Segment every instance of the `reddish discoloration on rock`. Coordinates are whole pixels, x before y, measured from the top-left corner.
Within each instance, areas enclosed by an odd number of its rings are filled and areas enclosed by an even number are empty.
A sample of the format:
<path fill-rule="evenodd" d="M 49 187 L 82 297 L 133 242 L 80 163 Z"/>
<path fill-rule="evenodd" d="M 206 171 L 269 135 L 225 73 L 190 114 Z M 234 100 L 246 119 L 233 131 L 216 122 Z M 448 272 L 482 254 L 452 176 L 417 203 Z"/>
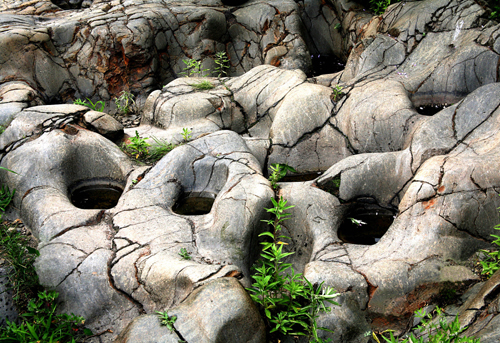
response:
<path fill-rule="evenodd" d="M 423 201 L 422 204 L 426 210 L 434 206 L 437 200 L 438 199 L 434 198 L 432 199 L 431 199 L 427 201 Z"/>

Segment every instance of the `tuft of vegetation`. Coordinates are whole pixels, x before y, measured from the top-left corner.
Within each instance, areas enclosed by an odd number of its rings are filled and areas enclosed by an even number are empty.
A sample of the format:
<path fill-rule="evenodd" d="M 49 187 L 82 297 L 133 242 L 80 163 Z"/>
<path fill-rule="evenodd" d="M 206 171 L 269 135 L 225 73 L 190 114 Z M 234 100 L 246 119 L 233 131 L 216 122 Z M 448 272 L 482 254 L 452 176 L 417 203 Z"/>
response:
<path fill-rule="evenodd" d="M 195 76 L 204 76 L 205 72 L 209 71 L 209 69 L 202 69 L 201 62 L 194 59 L 186 59 L 188 60 L 183 60 L 183 62 L 186 66 L 183 68 L 183 72 L 179 73 L 182 75 L 188 77 Z"/>
<path fill-rule="evenodd" d="M 184 141 L 187 142 L 191 139 L 192 133 L 192 131 L 187 128 L 183 128 L 182 136 Z"/>
<path fill-rule="evenodd" d="M 296 172 L 296 170 L 292 167 L 286 164 L 281 164 L 275 163 L 270 166 L 271 173 L 269 176 L 269 180 L 273 189 L 277 189 L 278 186 L 277 183 L 278 182 L 286 176 L 287 172 L 297 173 Z"/>
<path fill-rule="evenodd" d="M 135 96 L 131 93 L 124 90 L 123 90 L 118 98 L 115 98 L 115 103 L 118 109 L 121 113 L 121 114 L 126 115 L 132 110 L 135 103 L 134 98 Z"/>
<path fill-rule="evenodd" d="M 320 312 L 330 312 L 330 308 L 325 306 L 324 302 L 339 305 L 333 299 L 339 295 L 330 287 L 323 288 L 323 283 L 315 286 L 299 273 L 295 273 L 290 263 L 284 263 L 283 259 L 294 252 L 283 252 L 284 240 L 289 238 L 281 234 L 281 224 L 291 214 L 284 212 L 294 206 L 287 206 L 287 201 L 281 197 L 278 201 L 271 197 L 274 207 L 266 210 L 274 215 L 275 219 L 263 220 L 271 226 L 272 231 L 264 232 L 259 236 L 269 238 L 270 242 L 263 242 L 262 257 L 252 268 L 255 272 L 252 277 L 255 281 L 248 290 L 252 299 L 259 305 L 270 333 L 276 335 L 308 336 L 310 342 L 318 343 L 323 341 L 318 335 L 318 330 L 331 331 L 325 328 L 318 327 L 316 321 Z"/>
<path fill-rule="evenodd" d="M 395 338 L 391 330 L 385 331 L 379 335 L 384 341 L 380 340 L 376 333 L 372 333 L 373 338 L 379 343 L 383 342 L 394 343 L 422 343 L 426 342 L 431 343 L 480 343 L 480 340 L 473 337 L 460 337 L 459 335 L 467 329 L 467 327 L 461 328 L 457 315 L 452 322 L 448 323 L 444 315 L 444 311 L 439 307 L 436 307 L 436 318 L 434 321 L 432 315 L 427 313 L 422 309 L 415 312 L 415 316 L 421 319 L 421 323 L 417 328 L 421 335 L 418 339 L 412 332 L 408 338 Z M 383 333 L 389 333 L 389 337 L 385 337 Z"/>
<path fill-rule="evenodd" d="M 87 100 L 75 99 L 73 103 L 77 105 L 80 105 L 88 107 L 93 110 L 95 111 L 102 112 L 104 111 L 105 103 L 102 101 L 98 101 L 95 103 L 93 103 L 89 98 L 85 99 Z M 88 104 L 87 102 L 88 100 Z"/>
<path fill-rule="evenodd" d="M 47 342 L 74 343 L 83 337 L 92 335 L 92 331 L 88 329 L 83 329 L 84 319 L 78 316 L 65 314 L 55 314 L 56 308 L 55 300 L 58 296 L 58 292 L 52 291 L 48 292 L 44 291 L 38 293 L 38 298 L 30 301 L 27 308 L 27 312 L 21 315 L 21 323 L 11 322 L 7 320 L 7 327 L 0 329 L 0 342 Z"/>
<path fill-rule="evenodd" d="M 486 258 L 480 262 L 483 269 L 481 274 L 485 275 L 489 278 L 497 271 L 500 269 L 500 251 L 498 250 L 494 251 L 480 250 L 486 254 Z M 491 236 L 496 239 L 492 242 L 500 247 L 500 236 L 492 234 Z M 493 228 L 496 230 L 500 230 L 500 224 L 498 224 Z"/>
<path fill-rule="evenodd" d="M 3 125 L 0 125 L 0 135 L 4 133 L 7 127 Z"/>
<path fill-rule="evenodd" d="M 191 257 L 189 253 L 186 249 L 187 248 L 181 248 L 179 253 L 177 254 L 184 260 L 191 260 L 192 257 Z"/>
<path fill-rule="evenodd" d="M 197 90 L 209 90 L 214 88 L 214 86 L 210 81 L 206 80 L 202 80 L 202 81 L 195 83 L 189 85 Z"/>
<path fill-rule="evenodd" d="M 216 53 L 214 61 L 216 65 L 215 69 L 214 67 L 214 72 L 216 73 L 218 78 L 220 78 L 223 76 L 227 76 L 227 71 L 230 67 L 229 62 L 230 62 L 226 54 L 226 52 L 220 52 Z"/>
<path fill-rule="evenodd" d="M 175 316 L 169 316 L 167 311 L 164 312 L 156 311 L 160 319 L 162 325 L 165 325 L 172 333 L 175 329 L 174 324 L 177 319 L 177 317 Z"/>
<path fill-rule="evenodd" d="M 131 144 L 125 144 L 122 146 L 125 152 L 127 152 L 134 156 L 137 159 L 141 158 L 146 159 L 149 155 L 149 151 L 148 149 L 151 145 L 145 141 L 149 138 L 144 138 L 140 137 L 137 130 L 135 132 L 135 137 L 130 137 Z"/>
<path fill-rule="evenodd" d="M 344 95 L 343 91 L 342 93 L 343 87 L 337 84 L 335 87 L 332 87 L 333 92 L 332 95 L 332 99 L 335 103 L 336 102 L 341 99 Z"/>
<path fill-rule="evenodd" d="M 160 140 L 153 136 L 151 137 L 155 142 L 156 144 L 151 146 L 149 149 L 149 160 L 155 162 L 159 160 L 164 156 L 174 149 L 177 145 L 173 144 Z"/>

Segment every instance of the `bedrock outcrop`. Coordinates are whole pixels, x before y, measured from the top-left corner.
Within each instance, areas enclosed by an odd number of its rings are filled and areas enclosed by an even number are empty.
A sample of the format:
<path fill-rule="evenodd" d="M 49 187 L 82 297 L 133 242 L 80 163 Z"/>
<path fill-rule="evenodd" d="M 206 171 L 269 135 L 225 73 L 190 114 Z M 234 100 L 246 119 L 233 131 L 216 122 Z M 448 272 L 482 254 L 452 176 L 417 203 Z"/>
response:
<path fill-rule="evenodd" d="M 320 334 L 337 342 L 368 342 L 366 331 L 392 329 L 402 332 L 411 326 L 413 311 L 432 302 L 447 287 L 476 283 L 480 278 L 464 263 L 480 249 L 490 248 L 500 204 L 499 151 L 500 85 L 498 75 L 500 25 L 489 19 L 489 9 L 471 0 L 431 0 L 396 3 L 376 17 L 360 4 L 342 1 L 245 1 L 236 3 L 153 0 L 129 1 L 9 1 L 0 4 L 0 121 L 8 127 L 0 137 L 0 165 L 17 173 L 0 170 L 1 181 L 16 191 L 13 204 L 25 224 L 39 240 L 40 256 L 35 264 L 42 284 L 60 292 L 60 310 L 84 316 L 95 334 L 94 342 L 177 342 L 266 342 L 265 326 L 258 309 L 243 289 L 251 284 L 251 266 L 259 256 L 259 239 L 273 196 L 282 196 L 293 206 L 283 231 L 289 238 L 290 263 L 313 283 L 333 287 L 340 292 L 339 305 L 318 318 L 318 324 L 335 331 Z M 470 292 L 457 312 L 470 333 L 491 341 L 498 337 L 498 276 Z M 142 165 L 118 148 L 119 140 L 137 135 L 156 145 L 159 140 L 179 145 L 154 165 Z M 106 185 L 122 193 L 116 205 L 106 208 L 85 209 L 74 205 L 73 192 L 92 184 Z M 112 116 L 115 110 L 112 100 L 124 89 L 136 94 L 142 123 L 136 128 L 123 128 Z M 352 242 L 345 237 L 361 234 L 364 224 L 343 232 L 346 222 L 368 214 L 389 217 L 388 229 L 372 242 Z M 225 51 L 231 61 L 228 76 L 180 77 L 187 57 L 201 61 L 204 68 L 213 69 L 215 52 Z M 309 181 L 282 182 L 276 194 L 265 177 L 271 163 L 289 164 L 301 175 L 313 176 Z M 346 60 L 346 68 L 338 73 L 310 76 L 311 54 L 334 54 Z M 183 200 L 197 196 L 214 202 L 204 214 L 178 213 L 176 209 Z M 85 107 L 69 104 L 76 97 L 107 101 L 106 114 Z M 177 317 L 172 334 L 154 314 L 162 310 Z M 192 85 L 210 80 L 214 88 L 200 92 Z M 433 114 L 421 110 L 429 107 L 439 107 Z M 184 129 L 190 131 L 191 138 L 181 136 Z M 191 259 L 179 256 L 183 250 Z"/>

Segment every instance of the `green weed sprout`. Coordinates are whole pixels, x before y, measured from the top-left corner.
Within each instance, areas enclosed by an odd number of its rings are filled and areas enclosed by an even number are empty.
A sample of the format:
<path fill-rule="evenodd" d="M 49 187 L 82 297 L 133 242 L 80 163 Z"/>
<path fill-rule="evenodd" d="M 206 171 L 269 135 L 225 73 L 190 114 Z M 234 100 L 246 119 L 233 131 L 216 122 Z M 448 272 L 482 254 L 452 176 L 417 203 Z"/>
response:
<path fill-rule="evenodd" d="M 192 131 L 187 128 L 183 128 L 182 136 L 184 141 L 186 142 L 190 140 L 191 138 Z"/>
<path fill-rule="evenodd" d="M 187 248 L 181 248 L 180 252 L 177 254 L 184 260 L 190 260 L 191 258 L 191 257 L 187 250 L 185 249 Z"/>
<path fill-rule="evenodd" d="M 56 314 L 56 305 L 55 300 L 58 296 L 58 292 L 52 291 L 48 292 L 44 291 L 38 294 L 38 299 L 29 302 L 27 312 L 21 315 L 22 319 L 20 324 L 6 320 L 8 325 L 0 330 L 0 341 L 11 342 L 75 342 L 83 337 L 92 335 L 92 331 L 88 329 L 80 329 L 85 322 L 83 318 L 78 316 L 65 314 Z"/>
<path fill-rule="evenodd" d="M 167 311 L 164 312 L 156 311 L 160 319 L 162 325 L 165 325 L 172 333 L 175 329 L 174 324 L 177 319 L 177 317 L 176 316 L 172 316 L 170 317 L 167 312 Z"/>
<path fill-rule="evenodd" d="M 159 160 L 168 153 L 173 150 L 176 146 L 176 145 L 163 141 L 153 136 L 151 137 L 155 142 L 156 144 L 151 146 L 149 150 L 149 159 L 153 161 L 157 161 Z"/>
<path fill-rule="evenodd" d="M 296 174 L 296 170 L 292 167 L 286 164 L 280 164 L 276 163 L 270 165 L 271 175 L 269 176 L 269 180 L 273 189 L 277 189 L 278 185 L 277 184 L 282 178 L 286 176 L 287 172 L 289 171 Z"/>
<path fill-rule="evenodd" d="M 316 322 L 319 312 L 327 312 L 332 310 L 324 305 L 325 301 L 335 305 L 339 304 L 332 300 L 339 295 L 330 287 L 323 288 L 323 282 L 316 288 L 301 274 L 295 272 L 290 263 L 286 263 L 282 260 L 294 252 L 284 252 L 282 247 L 288 243 L 282 241 L 289 238 L 281 234 L 282 222 L 288 218 L 291 214 L 284 212 L 294 206 L 287 206 L 287 201 L 281 197 L 278 201 L 271 197 L 274 208 L 265 209 L 274 215 L 274 219 L 264 221 L 272 227 L 272 231 L 264 232 L 258 236 L 263 237 L 268 237 L 271 242 L 262 242 L 263 247 L 261 255 L 262 259 L 253 266 L 255 273 L 252 277 L 255 281 L 248 290 L 252 299 L 258 304 L 264 312 L 266 324 L 270 329 L 270 334 L 275 332 L 285 335 L 302 335 L 309 336 L 312 342 L 319 342 L 318 330 L 330 330 L 318 327 Z"/>
<path fill-rule="evenodd" d="M 449 323 L 444 317 L 444 311 L 440 307 L 436 307 L 436 310 L 438 322 L 432 321 L 432 315 L 427 313 L 422 309 L 416 311 L 414 315 L 418 318 L 421 318 L 421 324 L 417 328 L 421 334 L 427 333 L 427 337 L 422 336 L 418 338 L 412 333 L 410 334 L 408 338 L 395 338 L 393 334 L 392 330 L 387 330 L 381 333 L 380 336 L 384 341 L 380 340 L 376 333 L 372 333 L 373 338 L 379 343 L 383 342 L 394 343 L 422 343 L 426 342 L 431 343 L 480 343 L 480 340 L 473 337 L 460 337 L 459 335 L 467 329 L 467 327 L 461 328 L 457 315 L 453 321 Z M 383 333 L 389 333 L 389 337 L 385 337 Z"/>
<path fill-rule="evenodd" d="M 102 101 L 98 101 L 95 103 L 93 103 L 89 98 L 85 99 L 87 100 L 75 99 L 73 103 L 77 105 L 80 105 L 88 107 L 93 110 L 95 111 L 102 112 L 104 111 L 105 103 Z M 97 106 L 101 105 L 100 106 L 100 107 Z M 86 102 L 88 101 L 89 103 Z"/>
<path fill-rule="evenodd" d="M 332 96 L 333 101 L 337 102 L 339 100 L 343 97 L 344 93 L 342 92 L 343 88 L 343 87 L 337 84 L 335 87 L 332 87 L 333 91 Z"/>
<path fill-rule="evenodd" d="M 220 78 L 223 76 L 227 76 L 227 71 L 230 67 L 229 62 L 230 62 L 226 54 L 226 52 L 220 52 L 216 53 L 214 61 L 216 65 L 215 69 L 214 67 L 214 72 L 216 73 L 218 78 Z"/>
<path fill-rule="evenodd" d="M 500 250 L 490 252 L 486 250 L 480 250 L 487 254 L 487 260 L 480 261 L 481 265 L 483 269 L 481 273 L 491 277 L 494 273 L 500 269 Z M 491 236 L 496 239 L 492 242 L 500 247 L 500 236 L 492 234 Z M 496 230 L 500 230 L 500 224 L 498 224 L 493 228 Z"/>
<path fill-rule="evenodd" d="M 115 103 L 118 109 L 122 114 L 127 115 L 131 110 L 134 105 L 135 105 L 134 96 L 133 94 L 124 90 L 123 90 L 118 98 L 115 98 Z"/>
<path fill-rule="evenodd" d="M 209 90 L 214 88 L 214 86 L 210 81 L 206 80 L 202 80 L 202 81 L 195 83 L 189 85 L 197 90 Z"/>
<path fill-rule="evenodd" d="M 149 153 L 148 149 L 151 145 L 145 141 L 149 138 L 144 138 L 140 137 L 137 130 L 135 132 L 135 137 L 131 137 L 130 139 L 131 143 L 125 146 L 126 151 L 130 152 L 130 153 L 134 155 L 137 160 L 139 157 L 143 157 L 143 158 L 147 157 Z"/>
<path fill-rule="evenodd" d="M 183 60 L 183 62 L 186 66 L 180 74 L 186 76 L 186 77 L 190 77 L 194 75 L 200 76 L 204 76 L 203 74 L 208 71 L 210 70 L 208 69 L 201 69 L 201 61 L 197 61 L 194 59 L 186 59 L 188 60 Z"/>

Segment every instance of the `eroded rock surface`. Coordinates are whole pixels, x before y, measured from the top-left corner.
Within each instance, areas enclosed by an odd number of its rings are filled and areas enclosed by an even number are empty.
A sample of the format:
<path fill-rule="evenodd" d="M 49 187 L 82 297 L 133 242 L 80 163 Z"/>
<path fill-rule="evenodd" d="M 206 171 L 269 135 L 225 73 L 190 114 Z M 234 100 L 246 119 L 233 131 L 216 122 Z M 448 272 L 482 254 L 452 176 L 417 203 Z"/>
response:
<path fill-rule="evenodd" d="M 0 4 L 0 122 L 10 126 L 0 137 L 1 165 L 19 174 L 0 171 L 2 181 L 17 190 L 14 204 L 27 225 L 40 241 L 37 268 L 42 284 L 61 292 L 61 310 L 83 315 L 101 343 L 111 341 L 123 330 L 116 342 L 145 342 L 144 330 L 154 330 L 163 341 L 214 342 L 264 342 L 263 323 L 242 287 L 250 284 L 250 267 L 259 254 L 258 238 L 273 192 L 262 174 L 273 163 L 286 163 L 302 174 L 324 173 L 313 181 L 281 184 L 278 194 L 295 206 L 283 230 L 290 238 L 291 263 L 311 281 L 334 287 L 341 293 L 340 306 L 318 318 L 319 325 L 336 331 L 322 335 L 336 342 L 367 342 L 366 331 L 408 328 L 413 311 L 429 303 L 445 286 L 478 282 L 478 277 L 462 264 L 479 249 L 490 247 L 492 229 L 498 222 L 498 160 L 500 90 L 497 68 L 499 60 L 499 24 L 488 20 L 488 11 L 472 0 L 428 0 L 393 4 L 382 16 L 373 16 L 359 4 L 343 1 L 281 1 L 203 2 L 155 0 L 129 1 L 11 1 Z M 182 144 L 152 167 L 135 165 L 111 140 L 120 139 L 122 127 L 107 114 L 74 105 L 40 105 L 69 101 L 76 97 L 109 100 L 125 89 L 135 93 L 142 108 L 141 126 L 123 132 Z M 494 280 L 457 312 L 473 333 L 492 341 L 498 337 L 498 297 Z M 343 224 L 362 210 L 390 217 L 387 232 L 371 245 L 347 242 Z M 74 189 L 97 180 L 124 190 L 116 206 L 108 209 L 81 209 L 69 200 Z M 179 78 L 186 57 L 201 61 L 204 68 L 212 68 L 217 51 L 226 51 L 231 61 L 230 76 L 207 78 L 215 88 L 200 92 L 192 86 L 202 78 Z M 308 78 L 310 53 L 333 54 L 348 60 L 342 72 Z M 210 211 L 202 215 L 176 214 L 176 205 L 189 196 L 215 199 Z M 166 311 L 179 317 L 172 335 L 159 326 L 154 311 Z M 444 105 L 442 110 L 431 116 L 417 112 L 424 105 Z M 192 133 L 191 141 L 180 135 L 185 128 Z M 179 257 L 180 249 L 187 249 L 190 260 Z M 350 231 L 363 231 L 362 225 Z"/>

